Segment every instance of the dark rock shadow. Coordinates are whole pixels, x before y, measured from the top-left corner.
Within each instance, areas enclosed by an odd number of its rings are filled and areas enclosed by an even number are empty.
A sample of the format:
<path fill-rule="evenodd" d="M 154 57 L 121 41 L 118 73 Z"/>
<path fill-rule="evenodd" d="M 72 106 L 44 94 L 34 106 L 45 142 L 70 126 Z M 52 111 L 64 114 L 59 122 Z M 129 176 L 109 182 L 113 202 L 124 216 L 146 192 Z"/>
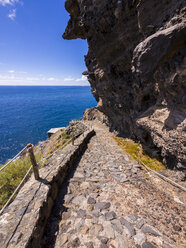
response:
<path fill-rule="evenodd" d="M 73 178 L 74 174 L 83 155 L 87 147 L 88 146 L 86 146 L 83 151 L 79 158 L 74 164 L 71 168 L 68 175 L 65 180 L 62 184 L 60 188 L 59 192 L 53 207 L 49 218 L 46 226 L 42 240 L 42 243 L 40 247 L 45 248 L 54 248 L 55 246 L 57 235 L 59 231 L 59 224 L 62 219 L 62 213 L 67 212 L 68 212 L 68 208 L 64 206 L 65 200 L 64 201 L 65 196 L 68 192 L 68 188 L 70 181 L 71 178 Z"/>
<path fill-rule="evenodd" d="M 47 180 L 39 177 L 38 181 L 41 183 L 46 184 L 44 185 L 49 185 L 51 183 Z"/>
<path fill-rule="evenodd" d="M 167 131 L 171 130 L 175 130 L 179 124 L 180 124 L 185 120 L 185 116 L 184 112 L 183 112 L 179 110 L 174 108 L 175 109 L 170 110 L 169 116 L 167 118 L 164 123 L 163 131 L 165 129 Z"/>

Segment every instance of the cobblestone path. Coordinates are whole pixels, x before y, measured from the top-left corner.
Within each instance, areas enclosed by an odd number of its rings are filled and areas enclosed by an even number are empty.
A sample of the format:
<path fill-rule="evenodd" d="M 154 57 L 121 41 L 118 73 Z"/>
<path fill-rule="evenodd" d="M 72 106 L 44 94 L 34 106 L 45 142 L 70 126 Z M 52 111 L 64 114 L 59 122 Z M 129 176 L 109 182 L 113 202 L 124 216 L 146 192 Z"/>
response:
<path fill-rule="evenodd" d="M 134 161 L 118 147 L 111 135 L 105 127 L 97 124 L 95 127 L 96 135 L 91 140 L 86 151 L 75 166 L 74 170 L 65 183 L 61 186 L 61 191 L 54 207 L 48 223 L 44 238 L 43 248 L 67 248 L 76 247 L 99 248 L 151 248 L 156 247 L 160 248 L 183 247 L 184 237 L 184 204 L 175 202 L 172 198 L 163 191 L 152 184 L 151 180 L 147 178 L 145 173 L 137 162 Z"/>

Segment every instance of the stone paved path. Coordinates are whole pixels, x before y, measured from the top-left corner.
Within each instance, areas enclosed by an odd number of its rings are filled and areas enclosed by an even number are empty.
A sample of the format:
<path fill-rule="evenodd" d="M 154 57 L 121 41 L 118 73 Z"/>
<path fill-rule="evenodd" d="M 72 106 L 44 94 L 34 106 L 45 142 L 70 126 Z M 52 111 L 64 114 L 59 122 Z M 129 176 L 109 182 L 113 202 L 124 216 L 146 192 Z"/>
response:
<path fill-rule="evenodd" d="M 62 187 L 57 201 L 50 217 L 45 234 L 43 248 L 67 248 L 76 247 L 99 248 L 130 248 L 134 247 L 139 248 L 147 248 L 160 247 L 164 248 L 177 247 L 185 247 L 179 244 L 184 244 L 184 204 L 177 203 L 173 200 L 163 191 L 155 187 L 137 162 L 131 160 L 129 156 L 122 151 L 117 145 L 108 130 L 100 124 L 95 124 L 96 135 L 91 140 L 87 149 L 66 182 Z"/>

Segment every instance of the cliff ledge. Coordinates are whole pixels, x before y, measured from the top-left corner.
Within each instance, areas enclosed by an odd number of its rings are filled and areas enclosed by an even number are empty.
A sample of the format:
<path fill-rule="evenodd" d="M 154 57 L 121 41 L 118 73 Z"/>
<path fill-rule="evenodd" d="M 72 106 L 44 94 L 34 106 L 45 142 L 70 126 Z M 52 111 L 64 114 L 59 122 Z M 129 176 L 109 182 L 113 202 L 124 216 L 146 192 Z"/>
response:
<path fill-rule="evenodd" d="M 117 130 L 120 135 L 127 136 L 138 140 L 150 149 L 153 155 L 162 157 L 164 162 L 167 167 L 181 169 L 186 168 L 186 119 L 186 66 L 184 54 L 186 50 L 185 45 L 186 37 L 185 0 L 161 0 L 70 0 L 65 0 L 65 9 L 70 13 L 70 19 L 63 37 L 66 39 L 74 39 L 78 38 L 87 39 L 89 47 L 88 53 L 85 57 L 88 79 L 91 85 L 92 92 L 98 103 L 96 109 L 87 110 L 85 114 L 87 119 L 91 119 L 100 118 L 108 124 L 112 130 Z"/>

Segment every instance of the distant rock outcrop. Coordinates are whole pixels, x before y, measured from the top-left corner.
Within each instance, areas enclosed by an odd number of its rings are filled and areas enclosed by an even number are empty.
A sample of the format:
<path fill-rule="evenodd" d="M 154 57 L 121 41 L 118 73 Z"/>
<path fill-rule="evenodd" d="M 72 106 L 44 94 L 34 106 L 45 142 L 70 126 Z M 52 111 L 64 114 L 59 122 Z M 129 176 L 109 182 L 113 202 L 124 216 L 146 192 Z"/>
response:
<path fill-rule="evenodd" d="M 185 13 L 186 9 L 184 0 L 99 0 L 66 0 L 65 5 L 66 9 L 70 14 L 70 19 L 63 37 L 66 39 L 74 39 L 78 38 L 87 39 L 89 47 L 89 50 L 85 60 L 87 68 L 88 79 L 91 85 L 93 94 L 98 102 L 97 109 L 85 111 L 87 118 L 95 118 L 99 111 L 103 113 L 101 119 L 108 123 L 112 130 L 116 130 L 122 135 L 126 135 L 139 140 L 150 148 L 150 150 L 163 158 L 163 162 L 170 168 L 186 168 L 186 65 L 184 56 L 186 51 L 185 43 L 186 39 L 186 24 Z"/>

